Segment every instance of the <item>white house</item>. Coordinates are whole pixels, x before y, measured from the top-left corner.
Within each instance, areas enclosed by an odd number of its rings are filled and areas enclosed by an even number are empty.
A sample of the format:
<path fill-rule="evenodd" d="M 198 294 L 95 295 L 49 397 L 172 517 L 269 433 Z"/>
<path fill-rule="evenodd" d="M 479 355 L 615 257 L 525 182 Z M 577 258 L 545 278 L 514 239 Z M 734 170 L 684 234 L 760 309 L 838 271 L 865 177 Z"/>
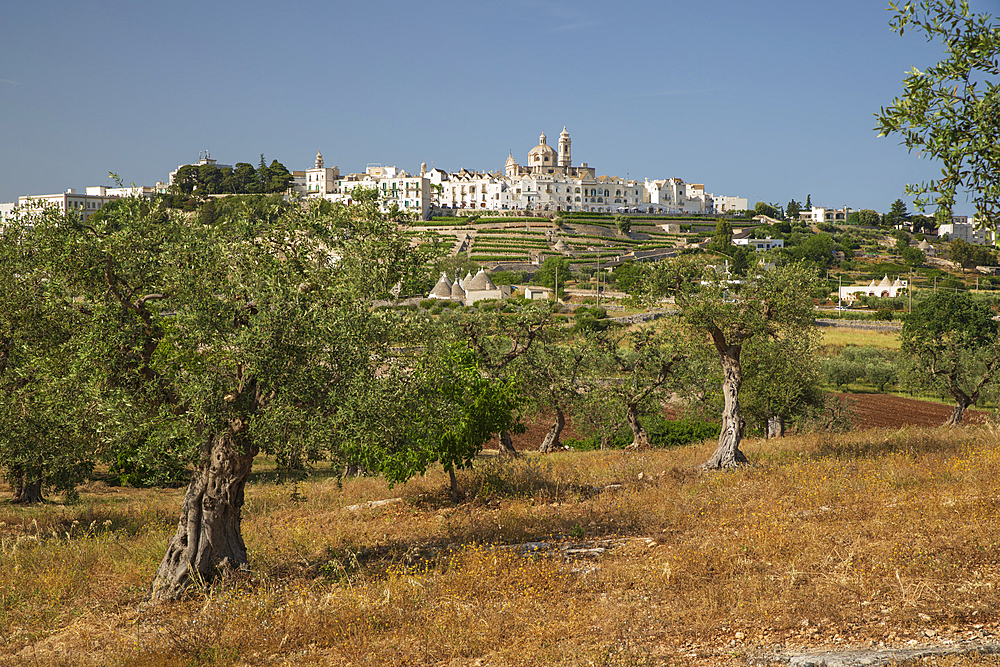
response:
<path fill-rule="evenodd" d="M 335 166 L 330 168 L 325 167 L 322 152 L 318 151 L 313 168 L 305 170 L 303 181 L 300 186 L 297 182 L 292 188 L 299 193 L 312 198 L 325 196 L 337 192 L 337 182 L 340 176 L 339 168 Z"/>
<path fill-rule="evenodd" d="M 812 206 L 810 211 L 802 211 L 799 215 L 800 220 L 815 224 L 824 222 L 829 223 L 846 223 L 848 217 L 852 211 L 848 206 L 840 209 Z"/>
<path fill-rule="evenodd" d="M 769 237 L 764 239 L 748 238 L 736 238 L 735 235 L 732 241 L 733 245 L 742 246 L 746 246 L 752 248 L 756 251 L 761 251 L 784 247 L 784 239 L 773 239 Z"/>
<path fill-rule="evenodd" d="M 947 236 L 948 241 L 959 239 L 972 244 L 982 245 L 987 242 L 985 230 L 981 229 L 977 230 L 974 224 L 969 222 L 952 222 L 952 223 L 940 225 L 937 231 L 939 238 Z"/>
<path fill-rule="evenodd" d="M 91 186 L 86 188 L 86 194 L 81 194 L 71 188 L 62 193 L 43 195 L 27 195 L 19 197 L 17 206 L 27 210 L 53 207 L 61 213 L 75 212 L 85 221 L 109 202 L 122 197 L 135 196 L 151 197 L 154 193 L 154 188 L 147 186 L 112 188 L 104 186 Z"/>
<path fill-rule="evenodd" d="M 720 213 L 748 210 L 748 199 L 736 196 L 713 196 L 714 206 L 714 213 Z"/>
<path fill-rule="evenodd" d="M 525 288 L 524 297 L 531 300 L 546 300 L 551 299 L 552 291 L 551 289 L 538 287 L 532 287 L 530 286 Z"/>
<path fill-rule="evenodd" d="M 840 299 L 848 302 L 853 302 L 860 296 L 869 296 L 883 298 L 894 298 L 906 293 L 908 289 L 908 281 L 898 279 L 891 282 L 885 274 L 883 278 L 878 284 L 873 278 L 869 286 L 862 285 L 842 286 L 839 291 L 839 295 Z"/>

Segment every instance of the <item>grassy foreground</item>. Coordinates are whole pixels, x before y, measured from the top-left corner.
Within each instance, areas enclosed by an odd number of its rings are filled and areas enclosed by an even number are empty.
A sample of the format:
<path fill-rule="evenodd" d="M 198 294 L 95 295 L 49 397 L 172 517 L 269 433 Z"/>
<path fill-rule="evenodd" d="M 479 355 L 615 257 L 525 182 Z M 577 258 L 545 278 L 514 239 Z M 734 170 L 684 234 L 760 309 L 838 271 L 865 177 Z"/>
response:
<path fill-rule="evenodd" d="M 697 472 L 714 443 L 667 451 L 566 453 L 511 462 L 485 458 L 459 478 L 469 498 L 457 507 L 447 500 L 447 477 L 439 472 L 390 490 L 378 479 L 317 479 L 294 486 L 259 483 L 249 486 L 243 531 L 252 555 L 251 569 L 175 605 L 151 607 L 140 602 L 175 522 L 181 492 L 120 490 L 91 485 L 76 506 L 0 507 L 0 664 L 7 665 L 581 665 L 735 665 L 778 647 L 936 644 L 991 636 L 997 630 L 1000 574 L 1000 431 L 990 427 L 861 432 L 745 442 L 754 467 L 724 474 Z M 990 657 L 942 659 L 941 665 L 1000 664 Z M 396 499 L 387 505 L 348 509 L 369 500 Z"/>

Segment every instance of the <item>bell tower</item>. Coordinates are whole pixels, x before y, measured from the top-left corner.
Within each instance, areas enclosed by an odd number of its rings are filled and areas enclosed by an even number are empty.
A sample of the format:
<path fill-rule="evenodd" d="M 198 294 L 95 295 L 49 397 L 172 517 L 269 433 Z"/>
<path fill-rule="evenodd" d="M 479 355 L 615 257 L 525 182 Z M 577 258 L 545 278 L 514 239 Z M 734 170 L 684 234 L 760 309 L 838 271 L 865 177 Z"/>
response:
<path fill-rule="evenodd" d="M 567 168 L 572 166 L 571 153 L 571 140 L 568 132 L 565 126 L 560 134 L 558 142 L 558 166 Z"/>

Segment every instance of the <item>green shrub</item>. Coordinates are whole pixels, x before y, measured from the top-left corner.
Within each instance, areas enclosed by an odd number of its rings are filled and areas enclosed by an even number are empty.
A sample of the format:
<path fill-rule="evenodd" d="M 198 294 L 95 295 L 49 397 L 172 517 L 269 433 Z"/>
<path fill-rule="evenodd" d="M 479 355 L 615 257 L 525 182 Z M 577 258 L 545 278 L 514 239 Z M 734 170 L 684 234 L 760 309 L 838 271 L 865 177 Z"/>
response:
<path fill-rule="evenodd" d="M 720 428 L 718 423 L 692 419 L 669 420 L 659 415 L 650 415 L 642 419 L 642 423 L 648 434 L 653 447 L 668 448 L 683 446 L 718 436 Z M 601 449 L 601 434 L 593 434 L 581 439 L 567 439 L 563 441 L 566 446 L 579 451 L 588 451 Z M 609 448 L 622 449 L 632 443 L 633 436 L 629 426 L 622 426 L 613 434 L 608 444 Z"/>

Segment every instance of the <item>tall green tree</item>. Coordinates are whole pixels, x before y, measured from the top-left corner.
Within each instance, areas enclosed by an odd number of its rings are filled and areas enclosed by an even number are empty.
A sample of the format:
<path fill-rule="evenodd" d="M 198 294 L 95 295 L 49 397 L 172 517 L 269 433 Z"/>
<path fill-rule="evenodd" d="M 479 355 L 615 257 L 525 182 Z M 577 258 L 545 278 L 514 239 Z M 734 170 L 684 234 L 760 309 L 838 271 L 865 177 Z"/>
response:
<path fill-rule="evenodd" d="M 727 220 L 721 218 L 717 221 L 714 235 L 712 240 L 709 244 L 707 249 L 710 251 L 728 255 L 731 251 L 733 232 L 732 224 Z"/>
<path fill-rule="evenodd" d="M 996 262 L 996 257 L 994 253 L 982 246 L 971 244 L 961 239 L 955 239 L 949 243 L 948 252 L 948 259 L 961 267 L 964 275 L 965 269 L 981 265 L 994 265 Z"/>
<path fill-rule="evenodd" d="M 150 597 L 155 600 L 178 598 L 192 581 L 210 581 L 218 571 L 248 563 L 240 528 L 243 491 L 255 454 L 269 451 L 281 466 L 292 467 L 318 457 L 351 460 L 395 433 L 378 425 L 403 421 L 393 415 L 395 390 L 379 372 L 388 357 L 389 323 L 369 307 L 370 296 L 398 282 L 396 267 L 409 251 L 409 244 L 372 198 L 325 216 L 300 207 L 259 211 L 231 206 L 210 225 L 162 210 L 148 200 L 130 199 L 92 227 L 71 218 L 39 219 L 21 230 L 35 251 L 27 265 L 61 287 L 37 319 L 44 325 L 47 310 L 77 308 L 71 338 L 52 352 L 69 354 L 81 385 L 94 402 L 103 443 L 127 442 L 141 432 L 143 442 L 186 448 L 197 460 L 175 533 L 152 583 Z"/>
<path fill-rule="evenodd" d="M 95 406 L 77 377 L 69 344 L 75 329 L 86 318 L 84 305 L 68 303 L 62 297 L 65 286 L 33 259 L 42 250 L 32 229 L 39 222 L 34 218 L 9 220 L 0 231 L 0 335 L 0 467 L 12 490 L 12 503 L 41 503 L 48 489 L 72 494 L 76 485 L 90 473 L 98 457 L 94 425 L 98 415 Z M 43 220 L 61 221 L 64 217 L 51 210 L 41 213 Z"/>
<path fill-rule="evenodd" d="M 256 191 L 260 193 L 266 193 L 270 192 L 269 188 L 270 184 L 270 173 L 265 160 L 263 152 L 260 156 L 259 164 L 255 172 L 257 183 L 255 184 L 257 189 Z"/>
<path fill-rule="evenodd" d="M 257 180 L 256 171 L 251 164 L 244 162 L 239 162 L 234 167 L 232 177 L 233 189 L 230 191 L 234 194 L 248 194 L 257 192 L 256 188 Z"/>
<path fill-rule="evenodd" d="M 859 216 L 859 225 L 871 227 L 877 227 L 881 225 L 882 218 L 877 212 L 871 209 L 863 209 L 858 212 Z"/>
<path fill-rule="evenodd" d="M 749 421 L 760 429 L 768 438 L 784 436 L 787 425 L 797 419 L 801 419 L 823 406 L 824 399 L 819 385 L 820 377 L 818 356 L 819 334 L 815 327 L 803 326 L 794 330 L 794 336 L 787 332 L 751 337 L 744 347 L 741 362 L 744 375 L 743 389 L 745 398 L 741 406 Z"/>
<path fill-rule="evenodd" d="M 620 235 L 627 236 L 631 229 L 631 218 L 623 215 L 616 215 L 614 219 L 616 227 Z"/>
<path fill-rule="evenodd" d="M 754 211 L 755 215 L 764 215 L 773 218 L 780 218 L 780 211 L 773 205 L 763 202 L 757 202 L 754 207 Z"/>
<path fill-rule="evenodd" d="M 557 298 L 562 296 L 564 292 L 566 283 L 571 277 L 570 263 L 568 259 L 563 257 L 558 257 L 550 256 L 545 258 L 542 264 L 535 272 L 533 278 L 533 284 L 550 288 L 556 288 L 556 282 L 558 279 L 558 291 Z"/>
<path fill-rule="evenodd" d="M 954 409 L 945 424 L 955 426 L 962 422 L 964 411 L 978 401 L 982 392 L 994 381 L 1000 368 L 1000 343 L 998 339 L 998 324 L 993 318 L 993 312 L 985 303 L 976 301 L 968 293 L 939 290 L 916 305 L 904 322 L 901 334 L 902 350 L 911 356 L 921 370 L 925 385 L 938 386 L 947 391 L 955 401 Z"/>
<path fill-rule="evenodd" d="M 717 353 L 722 368 L 724 404 L 721 430 L 716 451 L 704 467 L 713 469 L 733 467 L 747 462 L 746 455 L 738 448 L 744 433 L 745 423 L 740 404 L 740 392 L 743 382 L 742 352 L 745 345 L 756 337 L 770 337 L 774 339 L 793 339 L 806 334 L 813 325 L 813 304 L 811 295 L 817 279 L 813 271 L 799 264 L 791 264 L 760 272 L 741 281 L 734 281 L 729 276 L 702 265 L 692 258 L 663 261 L 654 268 L 648 284 L 652 296 L 673 295 L 683 321 L 694 330 L 708 336 Z"/>
<path fill-rule="evenodd" d="M 913 67 L 903 81 L 903 93 L 876 114 L 878 136 L 898 135 L 908 150 L 941 162 L 941 178 L 907 186 L 906 193 L 915 196 L 914 203 L 920 211 L 929 203 L 935 206 L 940 217 L 950 215 L 957 194 L 969 192 L 978 212 L 989 220 L 1000 220 L 1000 154 L 996 140 L 1000 132 L 1000 28 L 991 15 L 972 13 L 967 0 L 922 0 L 918 2 L 889 2 L 894 13 L 889 25 L 902 36 L 907 29 L 922 33 L 928 41 L 940 41 L 946 54 L 941 61 L 922 70 Z"/>
<path fill-rule="evenodd" d="M 293 179 L 291 174 L 284 165 L 274 159 L 268 168 L 268 193 L 283 193 L 290 187 Z"/>
<path fill-rule="evenodd" d="M 799 219 L 799 215 L 802 211 L 802 205 L 793 198 L 789 202 L 786 207 L 786 218 L 791 221 L 796 221 Z"/>
<path fill-rule="evenodd" d="M 906 205 L 900 198 L 893 202 L 889 212 L 884 217 L 884 223 L 887 227 L 892 228 L 908 223 L 910 219 L 910 216 Z"/>

